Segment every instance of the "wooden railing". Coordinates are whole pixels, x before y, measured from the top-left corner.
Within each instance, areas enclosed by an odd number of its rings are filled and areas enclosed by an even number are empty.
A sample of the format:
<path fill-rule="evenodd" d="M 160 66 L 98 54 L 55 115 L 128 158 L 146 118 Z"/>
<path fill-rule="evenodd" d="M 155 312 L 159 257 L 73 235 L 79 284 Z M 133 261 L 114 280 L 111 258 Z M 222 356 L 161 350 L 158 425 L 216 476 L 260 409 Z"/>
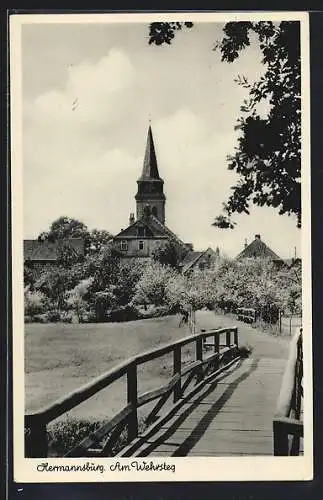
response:
<path fill-rule="evenodd" d="M 280 455 L 285 456 L 290 455 L 294 456 L 300 454 L 300 442 L 303 437 L 303 422 L 301 418 L 303 390 L 302 382 L 303 380 L 303 361 L 302 338 L 302 328 L 298 328 L 291 341 L 289 357 L 284 374 L 276 411 L 273 423 L 274 449 L 274 455 Z"/>
<path fill-rule="evenodd" d="M 256 321 L 256 310 L 252 308 L 238 308 L 237 312 L 237 316 L 238 320 L 241 320 L 245 322 L 252 323 Z"/>
<path fill-rule="evenodd" d="M 234 327 L 205 331 L 168 344 L 138 355 L 115 367 L 92 381 L 51 404 L 44 409 L 25 415 L 25 456 L 30 457 L 46 457 L 48 453 L 48 437 L 47 426 L 50 422 L 64 414 L 122 377 L 126 375 L 127 383 L 127 404 L 110 420 L 85 438 L 65 455 L 69 457 L 104 456 L 111 456 L 112 450 L 124 429 L 127 429 L 125 446 L 138 438 L 138 408 L 157 399 L 156 404 L 145 419 L 145 425 L 155 424 L 161 410 L 171 395 L 173 395 L 173 408 L 179 407 L 208 380 L 215 377 L 239 359 L 238 342 L 238 329 Z M 169 353 L 173 353 L 173 375 L 167 385 L 139 394 L 137 367 Z M 185 365 L 182 361 L 182 347 L 195 343 L 195 357 Z M 205 343 L 208 338 L 212 339 L 211 343 Z"/>

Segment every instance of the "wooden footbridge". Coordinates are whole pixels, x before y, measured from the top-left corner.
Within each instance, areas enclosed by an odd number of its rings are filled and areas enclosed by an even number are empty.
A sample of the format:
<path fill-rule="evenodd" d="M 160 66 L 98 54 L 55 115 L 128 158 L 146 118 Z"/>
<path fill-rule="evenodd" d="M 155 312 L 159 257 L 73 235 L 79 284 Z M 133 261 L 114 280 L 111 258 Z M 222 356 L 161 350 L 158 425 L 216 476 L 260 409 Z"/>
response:
<path fill-rule="evenodd" d="M 48 424 L 122 377 L 126 378 L 127 403 L 121 410 L 67 453 L 65 457 L 108 457 L 116 454 L 121 457 L 168 456 L 177 457 L 196 456 L 285 455 L 302 453 L 303 424 L 302 419 L 302 333 L 298 331 L 290 343 L 277 340 L 267 335 L 259 335 L 252 328 L 240 326 L 236 327 L 209 329 L 135 356 L 42 410 L 25 415 L 25 455 L 31 457 L 48 457 Z M 145 365 L 153 360 L 159 360 L 167 354 L 172 356 L 171 375 L 166 385 L 140 393 L 138 386 L 138 373 Z M 251 353 L 241 344 L 240 328 L 250 344 L 256 345 Z"/>

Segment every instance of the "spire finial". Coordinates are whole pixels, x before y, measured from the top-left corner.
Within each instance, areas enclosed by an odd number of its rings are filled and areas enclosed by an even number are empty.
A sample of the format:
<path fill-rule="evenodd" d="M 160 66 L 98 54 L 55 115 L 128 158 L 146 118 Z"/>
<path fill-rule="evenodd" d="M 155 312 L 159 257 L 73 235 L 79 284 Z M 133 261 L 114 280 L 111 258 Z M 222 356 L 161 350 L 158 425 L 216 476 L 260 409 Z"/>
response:
<path fill-rule="evenodd" d="M 151 113 L 150 112 L 148 117 L 149 125 L 151 125 L 152 119 Z"/>

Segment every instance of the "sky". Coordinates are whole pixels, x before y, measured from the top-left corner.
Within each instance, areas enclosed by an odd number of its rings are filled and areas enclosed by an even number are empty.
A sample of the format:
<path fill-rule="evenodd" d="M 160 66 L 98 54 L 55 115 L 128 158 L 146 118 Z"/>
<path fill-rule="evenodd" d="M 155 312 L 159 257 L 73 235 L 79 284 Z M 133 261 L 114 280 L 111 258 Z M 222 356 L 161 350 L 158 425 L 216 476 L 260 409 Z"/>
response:
<path fill-rule="evenodd" d="M 227 156 L 233 153 L 237 142 L 237 134 L 234 130 L 241 104 L 248 94 L 235 81 L 236 75 L 245 75 L 252 82 L 264 72 L 259 49 L 255 39 L 233 64 L 221 62 L 219 52 L 212 50 L 217 39 L 221 39 L 223 25 L 219 23 L 198 23 L 193 29 L 179 32 L 171 46 L 148 45 L 148 24 L 124 24 L 107 22 L 102 24 L 25 24 L 22 28 L 23 158 L 23 176 L 24 238 L 36 238 L 40 232 L 48 229 L 51 222 L 63 215 L 81 220 L 91 229 L 105 229 L 114 234 L 127 227 L 130 212 L 135 212 L 136 181 L 141 173 L 149 121 L 151 121 L 160 175 L 164 180 L 166 199 L 166 225 L 185 242 L 192 242 L 196 250 L 219 247 L 221 253 L 234 257 L 242 250 L 245 240 L 250 243 L 257 233 L 283 259 L 300 254 L 301 234 L 294 217 L 280 216 L 272 207 L 252 208 L 250 215 L 234 216 L 237 225 L 234 230 L 221 230 L 211 226 L 215 216 L 219 214 L 238 176 L 227 169 Z"/>

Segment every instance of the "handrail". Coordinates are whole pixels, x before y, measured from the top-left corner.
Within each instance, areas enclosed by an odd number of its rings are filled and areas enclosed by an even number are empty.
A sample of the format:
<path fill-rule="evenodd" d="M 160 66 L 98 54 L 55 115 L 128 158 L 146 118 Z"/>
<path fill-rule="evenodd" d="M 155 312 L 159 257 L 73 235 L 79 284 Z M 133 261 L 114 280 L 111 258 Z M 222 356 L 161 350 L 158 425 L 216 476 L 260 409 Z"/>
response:
<path fill-rule="evenodd" d="M 284 373 L 279 396 L 276 407 L 275 417 L 289 417 L 291 409 L 294 390 L 295 382 L 295 370 L 298 353 L 298 344 L 301 337 L 301 328 L 294 334 L 290 344 L 289 356 L 286 367 Z"/>
<path fill-rule="evenodd" d="M 147 403 L 159 398 L 158 402 L 146 420 L 151 420 L 165 403 L 169 396 L 174 393 L 174 404 L 183 397 L 183 393 L 187 388 L 196 375 L 198 383 L 206 377 L 207 370 L 212 366 L 217 370 L 222 362 L 228 363 L 238 356 L 238 327 L 231 327 L 204 331 L 155 348 L 134 356 L 112 368 L 95 379 L 55 401 L 44 408 L 25 415 L 25 427 L 29 428 L 27 452 L 28 456 L 37 457 L 46 457 L 48 452 L 47 433 L 47 424 L 88 399 L 123 376 L 127 375 L 127 405 L 107 423 L 82 441 L 77 447 L 69 452 L 67 456 L 78 456 L 82 449 L 91 447 L 91 443 L 97 442 L 107 433 L 124 423 L 128 425 L 128 437 L 130 441 L 138 436 L 138 408 Z M 173 353 L 173 376 L 165 386 L 138 395 L 137 378 L 137 367 L 148 361 L 155 359 L 168 353 Z M 193 342 L 196 344 L 196 357 L 188 366 L 182 367 L 181 348 Z M 209 337 L 214 337 L 214 353 L 203 360 L 203 340 Z M 220 343 L 220 335 L 225 335 L 225 343 Z M 181 379 L 188 374 L 186 381 L 182 384 Z"/>
<path fill-rule="evenodd" d="M 274 451 L 274 455 L 298 455 L 300 451 L 300 438 L 303 437 L 303 423 L 300 417 L 301 411 L 302 389 L 303 366 L 302 351 L 302 328 L 298 328 L 291 341 L 289 355 L 284 374 L 273 421 Z M 289 439 L 292 435 L 292 440 Z"/>
<path fill-rule="evenodd" d="M 229 330 L 234 330 L 234 328 L 224 328 L 216 330 L 211 330 L 197 334 L 192 335 L 164 345 L 160 347 L 145 351 L 143 354 L 136 355 L 117 365 L 88 383 L 69 393 L 69 394 L 58 399 L 44 408 L 27 414 L 25 418 L 27 424 L 36 414 L 38 417 L 42 416 L 43 422 L 48 423 L 57 418 L 66 412 L 88 399 L 93 395 L 106 387 L 125 374 L 130 365 L 134 364 L 139 365 L 157 358 L 172 351 L 176 346 L 183 346 L 195 340 L 208 337 L 212 335 L 218 335 L 225 333 Z"/>

